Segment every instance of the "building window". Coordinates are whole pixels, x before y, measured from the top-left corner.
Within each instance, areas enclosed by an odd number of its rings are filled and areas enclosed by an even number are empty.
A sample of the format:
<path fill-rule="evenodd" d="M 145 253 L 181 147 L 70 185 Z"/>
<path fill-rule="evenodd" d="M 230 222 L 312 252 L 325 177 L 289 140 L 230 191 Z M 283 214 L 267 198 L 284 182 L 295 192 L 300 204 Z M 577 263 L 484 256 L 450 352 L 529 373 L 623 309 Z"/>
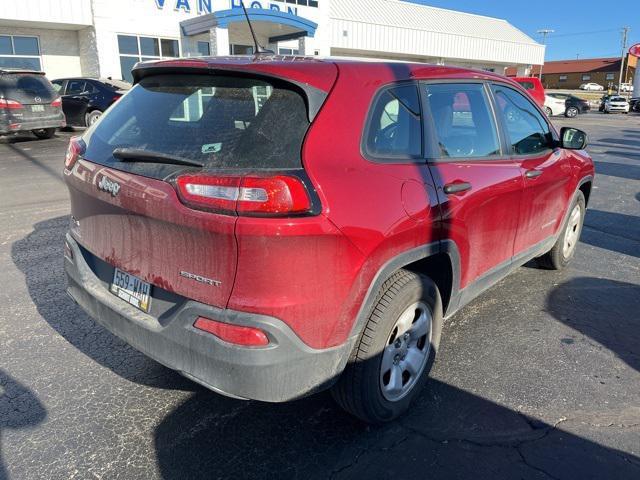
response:
<path fill-rule="evenodd" d="M 251 46 L 232 44 L 230 47 L 231 55 L 251 55 L 255 52 L 254 51 L 253 47 Z"/>
<path fill-rule="evenodd" d="M 582 81 L 587 81 L 591 80 L 591 75 L 587 74 L 583 74 L 582 77 Z"/>
<path fill-rule="evenodd" d="M 559 82 L 566 82 L 568 78 L 568 76 L 566 75 L 560 75 L 559 78 Z"/>
<path fill-rule="evenodd" d="M 0 35 L 0 68 L 17 68 L 41 71 L 42 67 L 40 53 L 39 41 L 37 37 L 23 36 Z"/>
<path fill-rule="evenodd" d="M 615 80 L 615 73 L 607 73 L 606 75 L 606 79 L 607 81 L 611 81 Z"/>
<path fill-rule="evenodd" d="M 314 7 L 318 8 L 318 1 L 316 0 L 285 0 L 287 4 L 288 3 L 306 6 Z"/>
<path fill-rule="evenodd" d="M 286 48 L 280 48 L 279 47 L 278 52 L 280 55 L 299 55 L 299 51 L 298 49 Z"/>
<path fill-rule="evenodd" d="M 180 56 L 180 48 L 178 40 L 162 38 L 124 35 L 118 35 L 118 42 L 122 79 L 132 83 L 133 79 L 131 71 L 136 63 L 143 61 L 155 60 L 165 58 L 174 58 Z"/>
<path fill-rule="evenodd" d="M 197 51 L 200 56 L 209 56 L 211 55 L 210 44 L 209 42 L 205 41 L 198 41 L 197 44 Z"/>

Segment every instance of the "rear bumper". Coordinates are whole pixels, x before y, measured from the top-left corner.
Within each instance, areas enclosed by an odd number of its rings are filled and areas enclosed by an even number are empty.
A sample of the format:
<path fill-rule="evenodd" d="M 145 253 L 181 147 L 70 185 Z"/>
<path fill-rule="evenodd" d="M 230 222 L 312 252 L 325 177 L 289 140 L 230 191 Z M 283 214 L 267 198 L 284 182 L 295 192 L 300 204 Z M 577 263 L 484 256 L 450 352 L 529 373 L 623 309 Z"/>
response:
<path fill-rule="evenodd" d="M 73 254 L 73 261 L 65 256 L 65 268 L 68 279 L 68 293 L 82 308 L 100 324 L 135 348 L 162 364 L 217 392 L 231 397 L 272 402 L 281 402 L 296 399 L 327 388 L 333 384 L 344 368 L 353 344 L 353 340 L 337 347 L 324 350 L 315 350 L 304 344 L 286 324 L 275 318 L 217 308 L 190 300 L 161 323 L 154 317 L 136 309 L 109 292 L 86 263 L 75 240 L 68 234 L 66 239 Z M 222 341 L 210 334 L 195 329 L 193 325 L 198 316 L 238 325 L 258 327 L 266 332 L 271 344 L 265 348 L 242 348 Z"/>
<path fill-rule="evenodd" d="M 36 119 L 32 120 L 21 121 L 17 119 L 10 121 L 6 119 L 0 121 L 0 133 L 2 134 L 13 133 L 23 131 L 29 131 L 50 128 L 60 128 L 66 126 L 65 116 L 61 116 L 53 118 Z"/>

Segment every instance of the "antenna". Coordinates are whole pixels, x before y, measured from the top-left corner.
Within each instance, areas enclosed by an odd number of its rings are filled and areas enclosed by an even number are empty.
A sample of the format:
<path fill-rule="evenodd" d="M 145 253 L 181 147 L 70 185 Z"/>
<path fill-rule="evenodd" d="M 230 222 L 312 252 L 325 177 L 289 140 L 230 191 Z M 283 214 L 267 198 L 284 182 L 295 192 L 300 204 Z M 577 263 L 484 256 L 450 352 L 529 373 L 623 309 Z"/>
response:
<path fill-rule="evenodd" d="M 255 55 L 264 54 L 274 54 L 275 52 L 264 48 L 259 44 L 251 22 L 246 8 L 242 0 L 240 2 L 240 3 L 247 21 L 254 43 L 255 51 Z"/>

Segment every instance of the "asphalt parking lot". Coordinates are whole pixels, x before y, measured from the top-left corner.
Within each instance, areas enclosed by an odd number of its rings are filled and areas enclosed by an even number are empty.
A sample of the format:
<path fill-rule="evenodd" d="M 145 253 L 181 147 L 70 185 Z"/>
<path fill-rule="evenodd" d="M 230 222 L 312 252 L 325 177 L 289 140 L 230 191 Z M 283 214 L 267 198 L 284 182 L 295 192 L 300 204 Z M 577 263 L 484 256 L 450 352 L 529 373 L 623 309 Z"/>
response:
<path fill-rule="evenodd" d="M 557 126 L 574 125 L 587 131 L 598 174 L 579 251 L 569 270 L 553 273 L 525 265 L 465 308 L 445 326 L 440 354 L 430 381 L 410 413 L 394 424 L 376 428 L 364 426 L 341 411 L 326 393 L 292 403 L 277 405 L 232 400 L 207 391 L 135 351 L 97 325 L 66 297 L 62 261 L 62 240 L 68 224 L 69 202 L 60 173 L 69 132 L 50 140 L 0 139 L 0 362 L 0 479 L 73 479 L 276 478 L 280 479 L 379 478 L 640 479 L 640 115 L 607 116 L 594 113 L 571 120 L 556 118 Z"/>

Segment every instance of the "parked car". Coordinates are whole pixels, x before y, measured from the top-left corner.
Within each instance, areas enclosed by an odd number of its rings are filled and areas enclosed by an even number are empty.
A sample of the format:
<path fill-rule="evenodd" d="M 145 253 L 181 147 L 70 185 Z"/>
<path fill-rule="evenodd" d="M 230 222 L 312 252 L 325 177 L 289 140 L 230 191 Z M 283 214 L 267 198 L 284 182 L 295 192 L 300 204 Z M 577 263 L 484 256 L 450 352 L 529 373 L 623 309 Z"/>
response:
<path fill-rule="evenodd" d="M 563 100 L 565 105 L 565 110 L 563 113 L 566 117 L 570 118 L 574 118 L 580 114 L 584 114 L 590 111 L 590 107 L 589 103 L 585 100 L 570 94 L 555 93 L 551 93 L 548 95 L 558 100 Z"/>
<path fill-rule="evenodd" d="M 62 106 L 69 125 L 82 127 L 89 126 L 96 122 L 103 112 L 126 93 L 130 89 L 131 85 L 124 81 L 109 79 L 78 78 L 53 79 L 53 85 L 62 97 Z"/>
<path fill-rule="evenodd" d="M 534 99 L 542 108 L 545 104 L 545 90 L 539 78 L 535 77 L 516 77 L 512 79 L 520 84 Z"/>
<path fill-rule="evenodd" d="M 629 102 L 630 106 L 630 111 L 633 111 L 640 112 L 640 97 L 633 97 L 635 98 L 631 98 Z"/>
<path fill-rule="evenodd" d="M 620 92 L 621 93 L 632 93 L 634 89 L 633 84 L 629 83 L 623 83 L 619 85 L 621 86 L 618 90 L 618 85 L 614 86 L 614 90 L 616 90 Z"/>
<path fill-rule="evenodd" d="M 65 118 L 63 114 L 59 97 L 43 72 L 27 70 L 7 69 L 0 69 L 0 135 L 21 132 L 31 132 L 41 139 L 53 137 L 57 128 L 65 125 Z"/>
<path fill-rule="evenodd" d="M 534 258 L 545 268 L 562 269 L 574 258 L 594 177 L 593 161 L 585 151 L 586 133 L 570 127 L 557 132 L 544 113 L 517 83 L 497 74 L 438 66 L 304 59 L 294 62 L 282 57 L 217 57 L 140 63 L 132 71 L 135 87 L 80 137 L 71 140 L 63 171 L 70 194 L 72 220 L 64 245 L 69 294 L 99 323 L 155 360 L 223 395 L 272 402 L 289 401 L 331 387 L 335 400 L 349 412 L 368 422 L 388 422 L 407 410 L 424 383 L 439 345 L 443 320 L 516 268 Z"/>
<path fill-rule="evenodd" d="M 604 87 L 603 86 L 596 83 L 585 83 L 581 85 L 580 85 L 579 89 L 589 91 L 604 91 Z"/>
<path fill-rule="evenodd" d="M 630 105 L 626 98 L 621 96 L 611 96 L 605 101 L 604 112 L 607 113 L 623 113 L 628 114 L 630 110 Z"/>
<path fill-rule="evenodd" d="M 560 115 L 564 115 L 566 111 L 566 99 L 562 98 L 557 98 L 549 94 L 546 94 L 545 99 L 544 110 L 548 117 Z"/>

